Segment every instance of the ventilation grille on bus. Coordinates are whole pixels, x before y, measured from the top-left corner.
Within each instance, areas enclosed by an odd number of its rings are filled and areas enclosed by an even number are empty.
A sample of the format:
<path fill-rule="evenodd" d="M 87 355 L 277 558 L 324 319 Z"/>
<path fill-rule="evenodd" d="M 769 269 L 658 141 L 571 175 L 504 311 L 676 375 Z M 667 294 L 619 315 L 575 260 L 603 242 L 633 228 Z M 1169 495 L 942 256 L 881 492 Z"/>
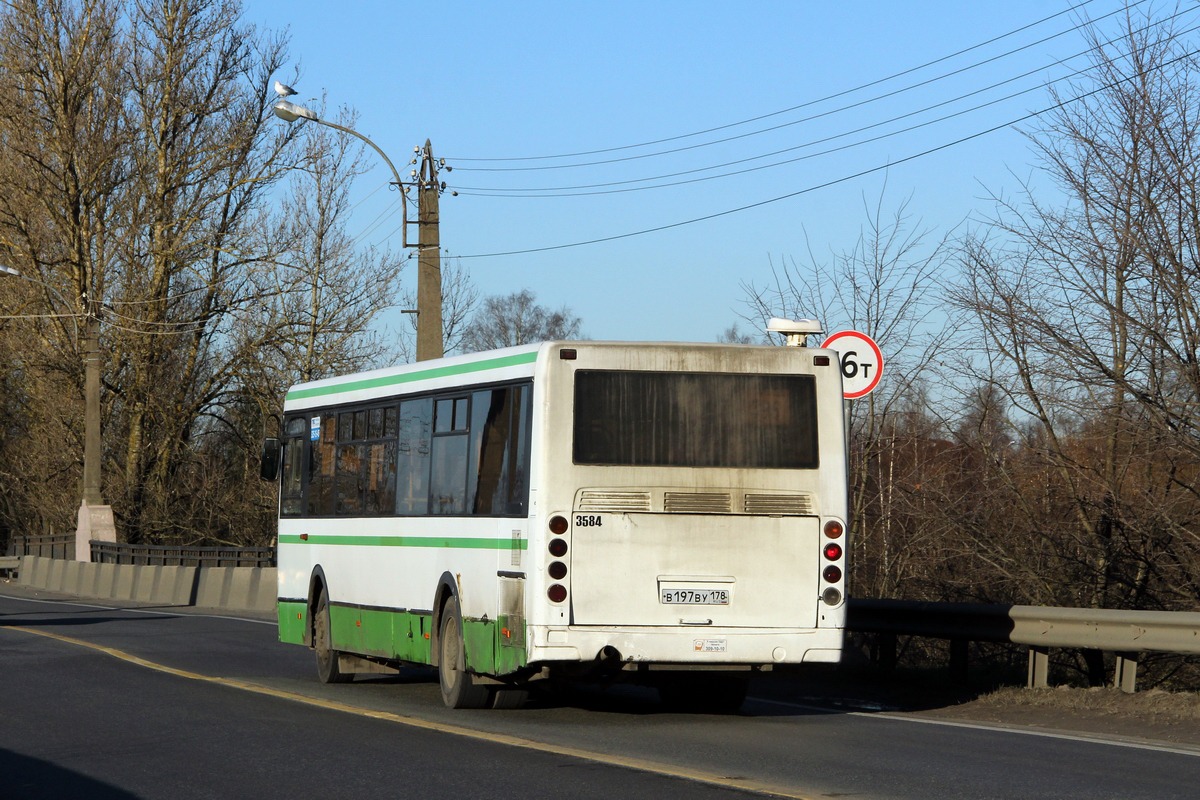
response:
<path fill-rule="evenodd" d="M 583 512 L 635 512 L 639 511 L 648 512 L 651 507 L 651 496 L 649 491 L 625 491 L 585 490 L 580 493 L 579 503 L 577 510 Z"/>
<path fill-rule="evenodd" d="M 784 515 L 812 515 L 812 505 L 811 498 L 806 495 L 755 494 L 747 493 L 744 498 L 744 512 L 749 514 Z"/>
<path fill-rule="evenodd" d="M 676 492 L 666 491 L 664 495 L 664 508 L 665 512 L 686 513 L 731 513 L 731 501 L 729 493 L 707 492 Z"/>

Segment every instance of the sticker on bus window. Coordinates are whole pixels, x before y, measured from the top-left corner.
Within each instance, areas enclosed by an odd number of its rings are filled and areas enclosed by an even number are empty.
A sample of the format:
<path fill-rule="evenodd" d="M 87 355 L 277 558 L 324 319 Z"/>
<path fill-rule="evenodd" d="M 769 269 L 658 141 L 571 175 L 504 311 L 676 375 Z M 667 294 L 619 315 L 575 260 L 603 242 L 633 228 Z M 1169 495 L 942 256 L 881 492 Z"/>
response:
<path fill-rule="evenodd" d="M 320 440 L 321 420 L 320 416 L 313 416 L 310 421 L 310 440 L 316 442 Z"/>

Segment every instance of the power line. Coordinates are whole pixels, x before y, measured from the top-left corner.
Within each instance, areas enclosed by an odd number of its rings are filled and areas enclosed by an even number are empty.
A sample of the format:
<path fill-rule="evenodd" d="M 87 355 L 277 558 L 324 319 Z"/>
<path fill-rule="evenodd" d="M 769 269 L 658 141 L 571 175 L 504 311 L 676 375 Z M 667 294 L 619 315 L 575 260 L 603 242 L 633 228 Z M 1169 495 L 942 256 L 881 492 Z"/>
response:
<path fill-rule="evenodd" d="M 775 117 L 861 91 L 927 68 L 1010 37 L 1088 5 L 1095 0 L 1085 0 L 1073 6 L 1008 32 L 917 66 L 844 90 L 777 111 L 695 132 L 634 144 L 570 153 L 553 155 L 495 158 L 447 157 L 454 162 L 501 162 L 536 161 L 573 158 L 636 149 L 704 135 Z M 888 97 L 977 67 L 1073 32 L 1087 25 L 1143 4 L 1147 0 L 1138 0 L 1126 7 L 1102 16 L 1091 22 L 1082 22 L 1068 29 L 991 58 L 880 96 Z M 491 168 L 457 166 L 462 170 L 491 171 L 513 171 L 569 168 L 637 159 L 683 151 L 753 135 L 797 123 L 787 124 L 711 142 L 670 150 L 603 161 L 578 164 L 529 167 Z"/>
<path fill-rule="evenodd" d="M 696 178 L 644 186 L 628 186 L 632 184 L 664 180 L 739 165 L 837 140 L 909 118 L 995 89 L 1049 68 L 1051 64 L 1030 70 L 1022 74 L 968 93 L 878 122 L 774 151 L 718 164 L 650 177 L 572 186 L 492 189 L 485 187 L 457 186 L 457 191 L 466 196 L 524 198 L 589 196 L 666 188 L 735 176 L 794 163 L 872 143 L 954 119 L 1085 74 L 1094 67 L 1083 68 L 1031 87 L 924 122 L 830 149 L 744 169 Z M 1091 52 L 1093 46 L 1055 63 L 1067 63 Z M 1200 30 L 1200 25 L 1180 31 L 1180 36 Z M 1116 38 L 1102 43 L 1099 47 L 1112 44 Z M 1179 12 L 1168 19 L 1174 19 L 1185 12 Z"/>
<path fill-rule="evenodd" d="M 885 170 L 895 166 L 919 159 L 1057 110 L 1138 78 L 1137 74 L 1104 85 L 1092 90 L 1000 124 L 908 156 L 792 192 L 741 206 L 690 219 L 625 233 L 565 244 L 491 253 L 458 255 L 459 259 L 497 257 L 547 252 L 610 242 L 668 230 L 732 215 L 803 195 Z M 1159 65 L 1154 69 L 1159 70 L 1200 54 L 1200 50 L 1193 50 Z"/>

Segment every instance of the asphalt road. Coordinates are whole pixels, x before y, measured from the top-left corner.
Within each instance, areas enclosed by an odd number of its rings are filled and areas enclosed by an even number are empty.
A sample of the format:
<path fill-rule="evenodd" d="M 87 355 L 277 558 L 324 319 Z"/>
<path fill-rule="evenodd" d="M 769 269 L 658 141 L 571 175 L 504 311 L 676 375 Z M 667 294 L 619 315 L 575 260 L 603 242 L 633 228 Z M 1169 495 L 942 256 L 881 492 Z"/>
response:
<path fill-rule="evenodd" d="M 292 798 L 361 796 L 411 798 L 723 798 L 762 796 L 888 798 L 1194 798 L 1200 777 L 1200 750 L 949 723 L 909 715 L 853 713 L 792 701 L 785 686 L 762 685 L 738 716 L 683 715 L 663 712 L 652 693 L 636 689 L 584 690 L 541 696 L 522 710 L 465 712 L 442 708 L 433 674 L 426 671 L 335 686 L 318 684 L 309 650 L 276 642 L 273 622 L 178 609 L 108 608 L 89 602 L 20 597 L 6 588 L 0 596 L 0 798 Z"/>

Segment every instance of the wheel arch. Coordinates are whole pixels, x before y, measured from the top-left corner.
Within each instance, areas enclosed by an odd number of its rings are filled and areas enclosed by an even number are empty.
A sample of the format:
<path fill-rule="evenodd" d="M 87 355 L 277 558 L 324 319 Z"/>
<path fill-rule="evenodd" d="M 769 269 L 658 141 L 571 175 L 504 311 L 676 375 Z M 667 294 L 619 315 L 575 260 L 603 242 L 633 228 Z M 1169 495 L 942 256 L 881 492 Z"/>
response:
<path fill-rule="evenodd" d="M 328 582 L 321 566 L 317 564 L 310 575 L 306 602 L 307 610 L 307 622 L 305 626 L 303 643 L 308 646 L 314 646 L 314 620 L 316 609 L 317 599 L 322 589 L 328 593 Z"/>
<path fill-rule="evenodd" d="M 439 662 L 441 629 L 444 610 L 448 599 L 453 598 L 458 599 L 459 595 L 458 580 L 448 572 L 444 572 L 438 581 L 434 594 L 432 606 L 431 643 L 430 662 L 431 666 L 438 666 Z"/>

